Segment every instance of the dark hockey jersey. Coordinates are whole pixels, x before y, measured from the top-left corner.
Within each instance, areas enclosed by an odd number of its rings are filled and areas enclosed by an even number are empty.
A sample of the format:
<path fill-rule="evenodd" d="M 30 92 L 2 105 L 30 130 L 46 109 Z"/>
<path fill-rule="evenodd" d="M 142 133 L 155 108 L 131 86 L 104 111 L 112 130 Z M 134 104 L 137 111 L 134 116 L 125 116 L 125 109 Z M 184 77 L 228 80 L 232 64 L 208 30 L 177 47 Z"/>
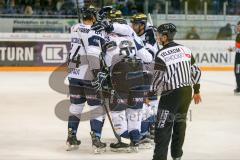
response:
<path fill-rule="evenodd" d="M 235 45 L 236 49 L 236 53 L 240 53 L 240 33 L 238 33 L 236 39 L 236 47 Z"/>

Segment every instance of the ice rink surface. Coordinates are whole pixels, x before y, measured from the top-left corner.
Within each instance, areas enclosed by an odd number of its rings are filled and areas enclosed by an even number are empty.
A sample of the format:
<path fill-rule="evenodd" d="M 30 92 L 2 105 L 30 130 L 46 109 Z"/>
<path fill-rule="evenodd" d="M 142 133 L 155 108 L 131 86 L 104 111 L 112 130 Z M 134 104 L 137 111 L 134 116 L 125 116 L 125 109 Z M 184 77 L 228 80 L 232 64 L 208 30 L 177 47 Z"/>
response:
<path fill-rule="evenodd" d="M 46 160 L 44 159 L 55 160 L 95 160 L 99 159 L 114 160 L 152 160 L 153 150 L 142 150 L 138 153 L 132 153 L 128 154 L 122 153 L 113 153 L 108 150 L 106 153 L 99 155 L 93 155 L 91 152 L 91 146 L 89 122 L 84 122 L 80 123 L 78 137 L 82 142 L 79 150 L 71 152 L 65 152 L 65 143 L 67 136 L 67 122 L 58 119 L 54 113 L 55 105 L 60 101 L 67 98 L 67 96 L 54 91 L 49 87 L 48 80 L 50 72 L 0 72 L 0 142 L 0 160 L 16 159 L 19 160 L 33 159 Z M 235 84 L 234 76 L 232 72 L 204 72 L 202 78 L 202 87 L 201 91 L 203 100 L 203 103 L 198 106 L 191 104 L 188 122 L 187 134 L 185 140 L 183 160 L 240 160 L 240 96 L 234 96 L 233 91 Z M 115 141 L 108 120 L 103 129 L 103 141 L 110 143 Z"/>

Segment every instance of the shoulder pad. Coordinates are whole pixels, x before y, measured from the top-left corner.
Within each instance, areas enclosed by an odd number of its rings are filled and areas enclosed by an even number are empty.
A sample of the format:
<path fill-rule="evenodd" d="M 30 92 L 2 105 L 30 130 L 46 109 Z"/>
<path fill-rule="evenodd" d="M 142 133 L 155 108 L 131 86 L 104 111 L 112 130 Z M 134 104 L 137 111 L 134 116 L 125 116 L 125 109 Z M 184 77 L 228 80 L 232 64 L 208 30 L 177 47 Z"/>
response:
<path fill-rule="evenodd" d="M 77 32 L 79 29 L 80 32 L 87 33 L 90 31 L 90 28 L 87 26 L 83 24 L 79 24 L 81 23 L 75 25 L 71 28 L 71 32 Z"/>
<path fill-rule="evenodd" d="M 81 24 L 80 23 L 73 25 L 71 28 L 71 32 L 77 32 L 77 30 Z"/>

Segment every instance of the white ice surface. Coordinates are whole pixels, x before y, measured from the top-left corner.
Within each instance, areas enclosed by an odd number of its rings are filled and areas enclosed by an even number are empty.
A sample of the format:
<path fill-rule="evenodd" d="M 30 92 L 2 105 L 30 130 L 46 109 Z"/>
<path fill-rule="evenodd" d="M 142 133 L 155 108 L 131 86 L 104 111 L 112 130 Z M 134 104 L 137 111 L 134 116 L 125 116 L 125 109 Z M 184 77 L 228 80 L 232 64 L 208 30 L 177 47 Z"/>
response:
<path fill-rule="evenodd" d="M 65 152 L 65 143 L 67 136 L 67 122 L 61 121 L 55 115 L 54 110 L 56 103 L 68 97 L 52 90 L 48 84 L 49 72 L 0 72 L 0 160 L 13 159 L 42 159 L 57 160 L 61 159 L 72 160 L 90 160 L 101 159 L 114 160 L 118 159 L 125 160 L 152 160 L 153 150 L 144 150 L 139 153 L 134 153 L 128 154 L 107 152 L 101 155 L 91 155 L 91 142 L 89 132 L 89 122 L 81 122 L 79 128 L 78 137 L 82 142 L 79 150 L 71 152 Z M 201 90 L 203 101 L 201 105 L 196 106 L 192 104 L 190 109 L 191 121 L 189 117 L 186 139 L 185 140 L 183 160 L 240 160 L 240 96 L 234 96 L 233 91 L 235 84 L 234 76 L 232 72 L 204 72 L 202 79 L 202 88 Z M 107 120 L 103 130 L 103 140 L 109 143 L 115 141 L 109 124 Z"/>

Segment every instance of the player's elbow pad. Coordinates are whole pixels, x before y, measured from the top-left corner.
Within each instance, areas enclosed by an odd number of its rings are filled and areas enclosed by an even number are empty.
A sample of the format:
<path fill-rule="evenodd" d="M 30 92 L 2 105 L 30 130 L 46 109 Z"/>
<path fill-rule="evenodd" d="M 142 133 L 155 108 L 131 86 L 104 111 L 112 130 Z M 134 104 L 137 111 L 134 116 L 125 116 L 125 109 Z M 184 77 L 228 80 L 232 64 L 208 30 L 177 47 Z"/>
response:
<path fill-rule="evenodd" d="M 153 59 L 154 53 L 150 54 L 152 53 L 146 49 L 142 50 L 142 52 L 140 52 L 143 56 L 142 60 L 146 63 L 149 63 L 153 61 Z"/>
<path fill-rule="evenodd" d="M 151 63 L 153 60 L 153 58 L 151 54 L 148 55 L 147 54 L 143 61 L 146 63 Z"/>

